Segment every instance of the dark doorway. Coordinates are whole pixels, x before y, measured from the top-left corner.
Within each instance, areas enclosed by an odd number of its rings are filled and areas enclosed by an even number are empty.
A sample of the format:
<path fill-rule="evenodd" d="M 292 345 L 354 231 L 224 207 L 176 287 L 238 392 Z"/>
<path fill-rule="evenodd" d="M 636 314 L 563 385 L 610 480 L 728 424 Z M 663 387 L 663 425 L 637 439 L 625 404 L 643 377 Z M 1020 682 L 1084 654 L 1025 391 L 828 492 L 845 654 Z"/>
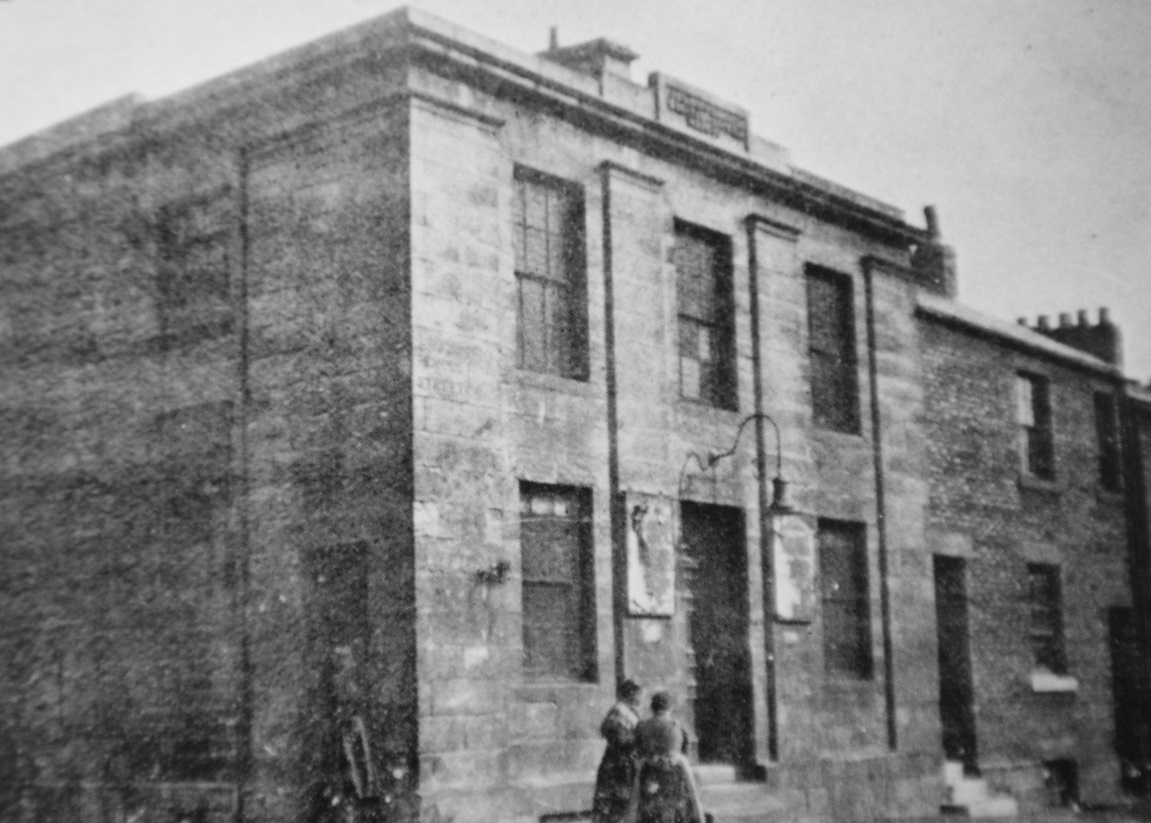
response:
<path fill-rule="evenodd" d="M 1148 733 L 1145 701 L 1139 698 L 1139 658 L 1134 611 L 1128 607 L 1113 607 L 1108 610 L 1115 737 L 1114 744 L 1122 769 L 1121 780 L 1125 791 L 1138 792 L 1146 785 L 1143 770 L 1147 761 Z"/>
<path fill-rule="evenodd" d="M 936 602 L 942 741 L 946 760 L 963 762 L 965 773 L 978 774 L 972 673 L 970 656 L 965 562 L 962 558 L 935 556 L 933 560 Z"/>
<path fill-rule="evenodd" d="M 743 764 L 749 761 L 752 723 L 748 628 L 747 553 L 742 511 L 733 508 L 685 503 L 681 507 L 682 520 L 684 593 L 691 655 L 689 676 L 696 686 L 692 706 L 701 762 Z"/>

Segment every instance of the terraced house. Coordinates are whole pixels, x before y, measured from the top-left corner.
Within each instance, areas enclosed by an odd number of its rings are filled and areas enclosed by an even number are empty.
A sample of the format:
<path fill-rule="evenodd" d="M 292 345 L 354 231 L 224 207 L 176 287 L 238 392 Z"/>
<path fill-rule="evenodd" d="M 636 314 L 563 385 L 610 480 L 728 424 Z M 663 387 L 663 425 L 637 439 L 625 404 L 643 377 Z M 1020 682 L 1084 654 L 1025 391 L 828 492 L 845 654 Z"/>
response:
<path fill-rule="evenodd" d="M 745 109 L 664 73 L 633 81 L 630 49 L 604 39 L 527 55 L 406 8 L 165 100 L 124 99 L 0 151 L 0 662 L 0 816 L 7 820 L 308 820 L 352 786 L 391 819 L 463 822 L 569 820 L 586 814 L 602 745 L 597 727 L 622 677 L 669 690 L 690 729 L 705 803 L 718 820 L 869 820 L 925 817 L 948 805 L 987 813 L 1114 800 L 1137 785 L 1147 762 L 1146 624 L 1148 392 L 1123 378 L 1118 333 L 1105 317 L 1030 326 L 998 322 L 957 304 L 955 261 L 929 209 L 922 229 L 894 208 L 802 171 L 783 148 L 753 134 Z"/>

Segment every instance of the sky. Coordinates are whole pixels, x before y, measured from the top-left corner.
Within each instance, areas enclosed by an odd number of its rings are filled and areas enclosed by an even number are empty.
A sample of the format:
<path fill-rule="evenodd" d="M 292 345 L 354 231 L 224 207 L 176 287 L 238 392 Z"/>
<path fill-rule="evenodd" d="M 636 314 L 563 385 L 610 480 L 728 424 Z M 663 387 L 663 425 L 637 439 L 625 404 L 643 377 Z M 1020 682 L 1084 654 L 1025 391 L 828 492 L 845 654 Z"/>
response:
<path fill-rule="evenodd" d="M 523 51 L 544 50 L 553 25 L 563 46 L 604 35 L 639 52 L 632 76 L 642 83 L 650 71 L 664 71 L 749 109 L 753 131 L 788 148 L 796 165 L 907 210 L 908 221 L 922 226 L 922 206 L 935 204 L 944 237 L 957 251 L 960 300 L 1000 319 L 1028 318 L 1107 306 L 1123 331 L 1128 374 L 1145 383 L 1151 377 L 1151 4 L 1145 0 L 499 0 L 425 0 L 414 5 Z M 393 9 L 396 0 L 0 0 L 0 146 L 132 91 L 153 100 Z"/>

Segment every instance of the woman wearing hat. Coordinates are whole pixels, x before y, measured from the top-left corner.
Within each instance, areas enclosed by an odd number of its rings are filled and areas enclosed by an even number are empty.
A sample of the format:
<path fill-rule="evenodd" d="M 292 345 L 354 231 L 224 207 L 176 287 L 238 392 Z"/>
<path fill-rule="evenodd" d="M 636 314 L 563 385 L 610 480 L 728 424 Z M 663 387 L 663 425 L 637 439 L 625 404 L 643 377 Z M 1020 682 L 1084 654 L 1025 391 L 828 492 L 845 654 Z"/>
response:
<path fill-rule="evenodd" d="M 631 680 L 623 680 L 617 688 L 617 701 L 607 713 L 600 730 L 608 743 L 597 773 L 593 805 L 593 816 L 595 823 L 631 823 L 635 820 L 637 771 L 634 733 L 639 720 L 638 714 L 640 686 Z"/>

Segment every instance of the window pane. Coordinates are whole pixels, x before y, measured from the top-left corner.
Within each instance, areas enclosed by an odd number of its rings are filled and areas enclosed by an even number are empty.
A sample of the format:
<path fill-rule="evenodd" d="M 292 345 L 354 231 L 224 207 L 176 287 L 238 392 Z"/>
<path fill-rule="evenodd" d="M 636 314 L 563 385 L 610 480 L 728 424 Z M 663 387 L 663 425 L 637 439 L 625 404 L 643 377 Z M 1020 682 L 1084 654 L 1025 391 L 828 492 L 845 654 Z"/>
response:
<path fill-rule="evenodd" d="M 521 271 L 540 277 L 546 277 L 548 273 L 547 246 L 547 234 L 543 230 L 529 227 L 525 233 L 525 258 Z"/>
<path fill-rule="evenodd" d="M 524 583 L 524 629 L 525 665 L 530 673 L 563 676 L 572 675 L 572 633 L 569 628 L 573 621 L 570 586 Z"/>
<path fill-rule="evenodd" d="M 1033 564 L 1028 566 L 1029 609 L 1030 613 L 1029 635 L 1035 664 L 1056 673 L 1063 673 L 1066 669 L 1062 634 L 1061 597 L 1058 566 L 1049 564 Z"/>
<path fill-rule="evenodd" d="M 726 237 L 679 225 L 676 233 L 675 262 L 677 273 L 677 312 L 679 316 L 679 340 L 681 397 L 702 400 L 712 405 L 730 408 L 735 406 L 734 320 L 731 308 L 730 242 Z"/>
<path fill-rule="evenodd" d="M 546 370 L 546 346 L 544 311 L 544 288 L 542 283 L 522 276 L 518 279 L 519 291 L 519 321 L 520 367 L 537 371 Z"/>
<path fill-rule="evenodd" d="M 1033 390 L 1032 379 L 1025 375 L 1018 375 L 1016 386 L 1017 408 L 1017 421 L 1024 426 L 1031 426 L 1035 425 Z"/>

